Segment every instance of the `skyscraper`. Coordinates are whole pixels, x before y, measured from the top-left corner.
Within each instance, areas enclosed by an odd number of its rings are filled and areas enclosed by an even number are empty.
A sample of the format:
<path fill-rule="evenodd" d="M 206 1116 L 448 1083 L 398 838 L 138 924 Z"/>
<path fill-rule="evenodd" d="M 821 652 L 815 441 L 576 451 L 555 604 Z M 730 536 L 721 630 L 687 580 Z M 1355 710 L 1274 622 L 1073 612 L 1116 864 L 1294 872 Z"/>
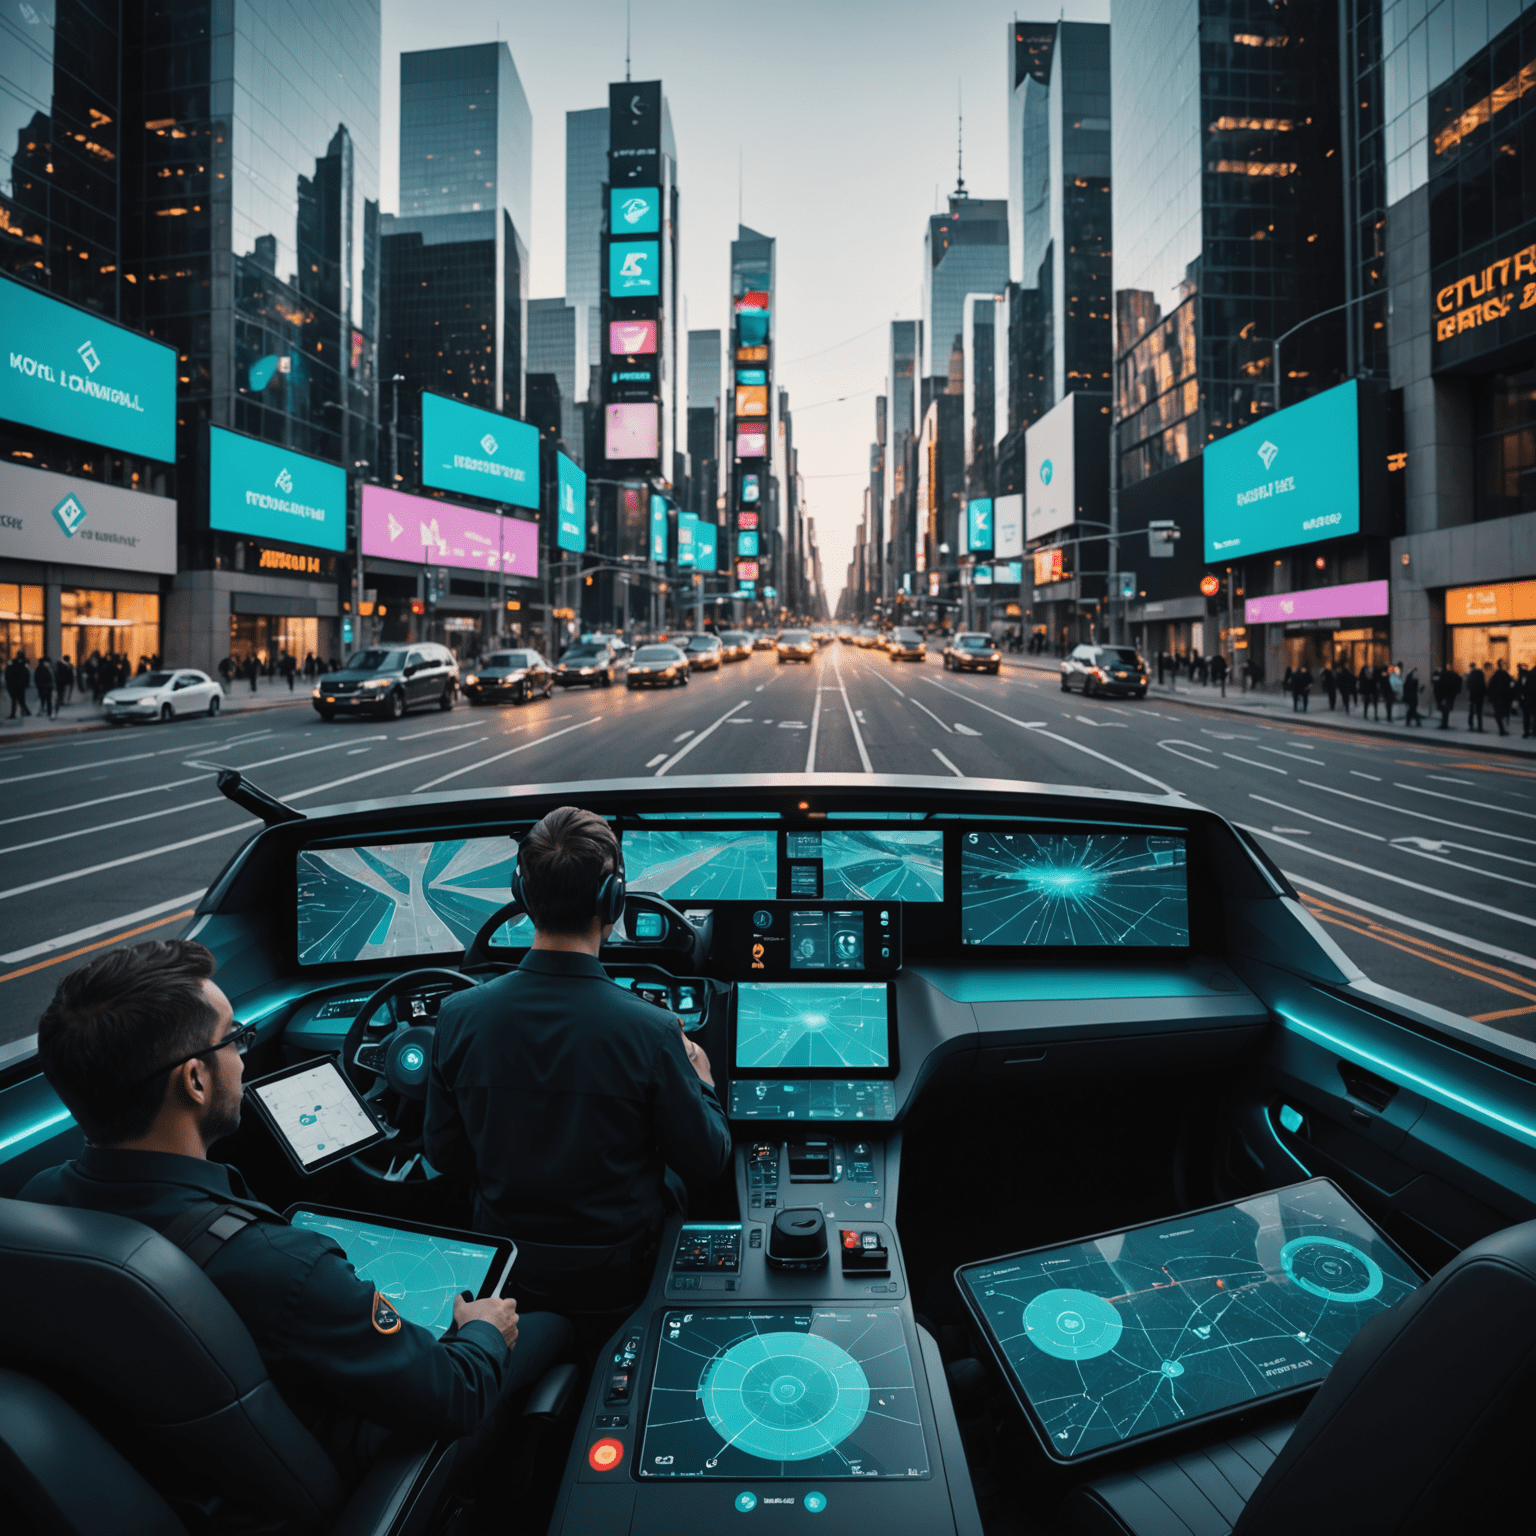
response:
<path fill-rule="evenodd" d="M 923 328 L 922 320 L 898 320 L 891 322 L 888 353 L 884 491 L 886 510 L 884 547 L 876 552 L 882 568 L 881 597 L 888 602 L 901 588 L 903 574 L 914 571 L 915 547 L 915 515 L 913 501 L 915 482 L 914 447 L 919 420 L 920 389 L 918 376 Z"/>
<path fill-rule="evenodd" d="M 609 112 L 607 106 L 566 113 L 565 299 L 575 310 L 577 373 L 575 398 L 584 402 L 589 396 L 590 370 L 601 362 L 600 312 L 602 292 L 601 269 L 601 237 L 604 225 L 603 192 L 608 180 Z"/>
<path fill-rule="evenodd" d="M 961 182 L 948 200 L 948 212 L 931 216 L 925 228 L 922 285 L 922 344 L 920 413 L 934 393 L 964 393 L 959 359 L 963 353 L 964 303 L 967 293 L 1001 293 L 1008 281 L 1008 204 L 1002 200 L 971 199 Z"/>
<path fill-rule="evenodd" d="M 550 376 L 555 380 L 560 400 L 560 432 L 567 454 L 582 464 L 585 447 L 582 411 L 576 396 L 578 374 L 583 371 L 577 368 L 577 317 L 575 309 L 563 298 L 531 299 L 528 304 L 528 373 Z"/>
<path fill-rule="evenodd" d="M 732 316 L 725 410 L 725 456 L 730 468 L 728 533 L 740 590 L 760 592 L 771 587 L 779 604 L 793 604 L 794 526 L 787 495 L 780 500 L 794 447 L 787 427 L 777 430 L 787 397 L 775 384 L 776 239 L 741 224 L 731 245 L 730 290 Z"/>
<path fill-rule="evenodd" d="M 716 503 L 719 495 L 719 447 L 721 426 L 722 334 L 719 330 L 693 330 L 688 332 L 687 431 L 688 473 L 688 509 L 713 522 L 720 520 Z"/>

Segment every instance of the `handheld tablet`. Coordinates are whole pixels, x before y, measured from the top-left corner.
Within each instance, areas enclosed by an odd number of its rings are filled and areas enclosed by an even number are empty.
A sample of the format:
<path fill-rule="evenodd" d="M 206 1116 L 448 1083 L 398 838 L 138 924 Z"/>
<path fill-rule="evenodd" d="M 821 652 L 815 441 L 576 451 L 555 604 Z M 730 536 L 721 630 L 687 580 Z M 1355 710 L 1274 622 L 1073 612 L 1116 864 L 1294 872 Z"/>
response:
<path fill-rule="evenodd" d="M 246 1092 L 300 1174 L 312 1174 L 383 1140 L 387 1134 L 332 1057 L 307 1060 L 246 1086 Z"/>
<path fill-rule="evenodd" d="M 299 1203 L 284 1213 L 292 1226 L 323 1233 L 341 1246 L 359 1278 L 374 1286 L 404 1320 L 424 1326 L 439 1337 L 452 1325 L 454 1299 L 467 1290 L 476 1300 L 498 1294 L 516 1257 L 516 1244 L 507 1239 L 401 1221 L 363 1220 L 354 1214 L 327 1207 Z"/>

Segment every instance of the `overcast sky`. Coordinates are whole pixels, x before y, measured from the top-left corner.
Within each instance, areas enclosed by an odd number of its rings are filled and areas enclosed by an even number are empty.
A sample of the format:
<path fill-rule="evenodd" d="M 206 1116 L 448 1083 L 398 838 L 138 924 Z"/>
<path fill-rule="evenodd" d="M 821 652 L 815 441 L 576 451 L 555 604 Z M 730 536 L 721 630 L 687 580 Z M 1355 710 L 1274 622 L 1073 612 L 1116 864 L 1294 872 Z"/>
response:
<path fill-rule="evenodd" d="M 957 98 L 964 98 L 964 179 L 974 197 L 1006 197 L 1007 37 L 1014 15 L 1108 21 L 1109 0 L 1075 0 L 1031 9 L 971 0 L 784 0 L 767 7 L 730 0 L 632 0 L 632 78 L 662 80 L 672 111 L 681 199 L 681 283 L 688 329 L 726 327 L 729 248 L 737 224 L 739 160 L 742 221 L 778 241 L 778 382 L 789 390 L 808 511 L 815 518 L 829 605 L 838 601 L 862 508 L 876 395 L 883 391 L 888 320 L 919 315 L 923 223 L 955 185 Z M 449 6 L 383 0 L 382 208 L 397 211 L 399 53 L 504 38 L 512 51 L 532 109 L 534 125 L 531 297 L 553 297 L 564 291 L 564 127 L 566 111 L 606 105 L 608 83 L 625 75 L 625 0 L 456 0 Z"/>

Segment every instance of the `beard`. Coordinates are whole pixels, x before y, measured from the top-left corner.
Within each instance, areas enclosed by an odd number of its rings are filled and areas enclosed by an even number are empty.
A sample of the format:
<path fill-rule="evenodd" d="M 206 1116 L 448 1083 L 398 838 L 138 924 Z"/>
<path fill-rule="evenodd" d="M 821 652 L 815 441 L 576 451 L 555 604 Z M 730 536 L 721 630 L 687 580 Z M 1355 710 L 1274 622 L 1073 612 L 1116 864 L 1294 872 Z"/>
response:
<path fill-rule="evenodd" d="M 209 1147 L 233 1134 L 240 1126 L 243 1095 L 243 1087 L 237 1087 L 229 1094 L 221 1097 L 210 1108 L 203 1130 L 204 1144 Z"/>

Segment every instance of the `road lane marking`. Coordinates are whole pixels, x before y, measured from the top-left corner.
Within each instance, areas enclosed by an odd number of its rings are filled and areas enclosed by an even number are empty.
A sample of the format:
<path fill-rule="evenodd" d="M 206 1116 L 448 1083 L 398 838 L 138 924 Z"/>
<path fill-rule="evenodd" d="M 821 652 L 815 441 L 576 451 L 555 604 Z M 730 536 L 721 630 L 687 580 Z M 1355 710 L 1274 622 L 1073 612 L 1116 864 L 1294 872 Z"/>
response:
<path fill-rule="evenodd" d="M 77 829 L 17 845 L 0 848 L 0 856 L 22 852 L 42 846 L 79 837 L 114 831 L 122 827 L 170 815 L 179 815 L 194 809 L 214 805 L 231 803 L 220 793 L 211 797 L 149 813 L 122 819 L 115 822 Z"/>
<path fill-rule="evenodd" d="M 949 734 L 953 734 L 952 728 L 914 697 L 909 700 L 939 725 L 942 730 Z"/>
<path fill-rule="evenodd" d="M 664 776 L 680 761 L 705 740 L 709 738 L 724 722 L 739 712 L 741 708 L 747 707 L 749 700 L 743 699 L 701 732 L 693 737 L 655 770 L 655 777 Z"/>
<path fill-rule="evenodd" d="M 73 950 L 20 968 L 0 976 L 0 982 L 16 979 L 43 969 L 78 958 L 83 955 L 109 946 L 192 916 L 194 908 L 188 907 L 169 915 L 120 932 L 115 932 L 109 937 L 84 945 Z"/>
<path fill-rule="evenodd" d="M 173 917 L 187 915 L 205 893 L 205 888 L 169 899 L 121 916 L 76 930 L 0 956 L 0 964 L 17 964 L 109 934 L 118 934 L 121 929 L 158 917 L 174 908 L 190 908 L 188 913 L 174 912 Z"/>
<path fill-rule="evenodd" d="M 1102 722 L 1082 714 L 1076 714 L 1073 718 L 1086 725 L 1097 728 L 1115 728 L 1124 729 L 1129 728 L 1122 722 Z"/>
<path fill-rule="evenodd" d="M 1382 776 L 1375 775 L 1357 770 L 1350 770 L 1351 775 L 1363 778 L 1377 783 L 1382 782 Z"/>
<path fill-rule="evenodd" d="M 1289 776 L 1288 771 L 1281 768 L 1230 752 L 1224 752 L 1223 755 L 1234 760 L 1269 771 L 1275 772 L 1285 776 Z"/>
<path fill-rule="evenodd" d="M 900 697 L 905 698 L 907 697 L 903 691 L 889 679 L 877 672 L 866 674 L 874 676 L 878 680 L 882 682 Z"/>
<path fill-rule="evenodd" d="M 1536 839 L 1491 830 L 1448 820 L 1438 814 L 1414 810 L 1404 807 L 1383 807 L 1381 802 L 1349 792 L 1312 782 L 1298 780 L 1301 785 L 1369 805 L 1377 809 L 1389 809 L 1391 814 L 1432 822 L 1438 827 L 1469 831 L 1485 836 L 1519 843 L 1529 846 L 1536 846 Z"/>
<path fill-rule="evenodd" d="M 1441 775 L 1431 774 L 1427 774 L 1427 777 L 1438 782 L 1446 782 L 1469 787 L 1476 787 L 1475 781 L 1468 781 Z"/>
<path fill-rule="evenodd" d="M 1503 806 L 1497 806 L 1482 802 L 1473 801 L 1463 797 L 1407 785 L 1394 781 L 1394 787 L 1418 794 L 1450 801 L 1464 808 L 1473 808 L 1486 809 L 1502 815 L 1512 815 L 1531 820 L 1536 820 L 1536 813 L 1525 812 Z"/>
<path fill-rule="evenodd" d="M 691 730 L 687 730 L 674 737 L 674 745 L 684 741 L 695 733 Z"/>
<path fill-rule="evenodd" d="M 348 750 L 347 755 L 359 755 L 364 754 L 370 750 L 368 747 L 359 747 Z"/>
<path fill-rule="evenodd" d="M 954 726 L 954 730 L 956 734 L 972 737 L 981 737 L 982 733 L 961 723 L 956 722 Z"/>
<path fill-rule="evenodd" d="M 1513 863 L 1528 868 L 1536 868 L 1536 864 L 1529 859 L 1521 858 L 1450 841 L 1435 839 L 1414 835 L 1392 839 L 1394 846 L 1405 844 L 1417 846 L 1431 852 L 1442 852 L 1449 849 L 1471 853 L 1483 858 L 1490 858 Z"/>
<path fill-rule="evenodd" d="M 1388 841 L 1384 836 L 1334 821 L 1322 817 L 1250 792 L 1249 798 L 1253 800 L 1281 810 L 1293 815 L 1316 821 L 1322 824 L 1380 842 Z M 1276 828 L 1276 832 L 1287 829 Z"/>
<path fill-rule="evenodd" d="M 365 779 L 458 751 L 490 739 L 488 736 L 458 743 L 452 746 L 377 767 L 307 788 L 281 797 L 286 801 L 303 798 Z"/>
<path fill-rule="evenodd" d="M 461 723 L 441 726 L 426 730 L 400 736 L 392 739 L 402 742 L 420 739 L 447 732 L 452 732 L 474 727 L 480 723 L 476 720 L 470 720 Z"/>
<path fill-rule="evenodd" d="M 1197 751 L 1208 752 L 1212 750 L 1200 744 L 1192 743 L 1176 738 L 1169 738 L 1156 743 L 1160 748 L 1197 765 L 1216 771 L 1221 771 L 1217 764 L 1206 762 L 1202 759 L 1191 757 L 1187 753 L 1178 751 L 1178 747 L 1185 746 Z"/>
<path fill-rule="evenodd" d="M 250 833 L 255 830 L 249 820 L 214 832 L 172 843 L 4 890 L 0 890 L 0 900 L 6 899 L 93 875 L 240 832 Z"/>
<path fill-rule="evenodd" d="M 1468 873 L 1529 889 L 1536 890 L 1536 883 L 1486 869 L 1479 869 L 1419 848 L 1409 846 L 1406 841 L 1394 840 L 1391 846 L 1400 851 Z"/>
<path fill-rule="evenodd" d="M 7 785 L 83 771 L 93 771 L 101 767 L 150 759 L 158 755 L 170 755 L 165 753 L 146 752 L 41 771 L 0 779 L 0 785 Z M 190 749 L 183 747 L 172 750 L 184 753 Z"/>
<path fill-rule="evenodd" d="M 834 668 L 837 678 L 837 688 L 842 697 L 858 751 L 863 769 L 867 773 L 873 773 L 872 764 L 850 701 L 842 673 L 840 662 L 840 651 L 833 651 Z"/>
<path fill-rule="evenodd" d="M 1294 760 L 1319 766 L 1326 766 L 1326 761 L 1313 758 L 1299 756 L 1295 753 L 1285 751 L 1260 744 L 1256 749 L 1265 751 L 1274 755 L 1278 755 Z"/>
<path fill-rule="evenodd" d="M 646 768 L 653 768 L 665 760 L 667 754 L 664 752 L 657 754 L 646 763 Z"/>
<path fill-rule="evenodd" d="M 348 739 L 356 743 L 365 744 L 390 740 L 385 734 L 376 734 L 371 736 L 360 738 L 345 738 L 327 743 L 322 746 L 285 754 L 272 758 L 235 766 L 235 771 L 242 773 L 308 756 L 346 748 Z M 209 769 L 216 771 L 227 765 L 211 762 L 204 758 L 189 758 L 183 763 L 184 767 Z"/>
<path fill-rule="evenodd" d="M 818 743 L 821 701 L 818 693 L 813 703 L 812 719 L 807 758 L 804 772 L 809 773 L 814 772 L 816 747 Z M 794 728 L 799 722 L 785 722 L 780 722 L 780 728 Z"/>
<path fill-rule="evenodd" d="M 954 775 L 962 778 L 966 776 L 936 747 L 931 749 L 935 757 Z"/>
<path fill-rule="evenodd" d="M 152 793 L 159 793 L 203 782 L 203 774 L 193 777 L 86 800 L 70 802 L 68 811 L 75 812 L 95 806 Z M 60 814 L 59 806 L 52 806 L 46 810 L 0 819 L 0 827 L 46 817 L 57 819 Z"/>
<path fill-rule="evenodd" d="M 536 738 L 488 758 L 446 774 L 416 788 L 412 793 L 421 793 L 468 773 L 487 767 L 504 759 L 601 721 L 605 717 L 597 715 L 541 737 Z M 475 741 L 463 745 L 472 745 L 490 738 L 480 738 Z"/>

